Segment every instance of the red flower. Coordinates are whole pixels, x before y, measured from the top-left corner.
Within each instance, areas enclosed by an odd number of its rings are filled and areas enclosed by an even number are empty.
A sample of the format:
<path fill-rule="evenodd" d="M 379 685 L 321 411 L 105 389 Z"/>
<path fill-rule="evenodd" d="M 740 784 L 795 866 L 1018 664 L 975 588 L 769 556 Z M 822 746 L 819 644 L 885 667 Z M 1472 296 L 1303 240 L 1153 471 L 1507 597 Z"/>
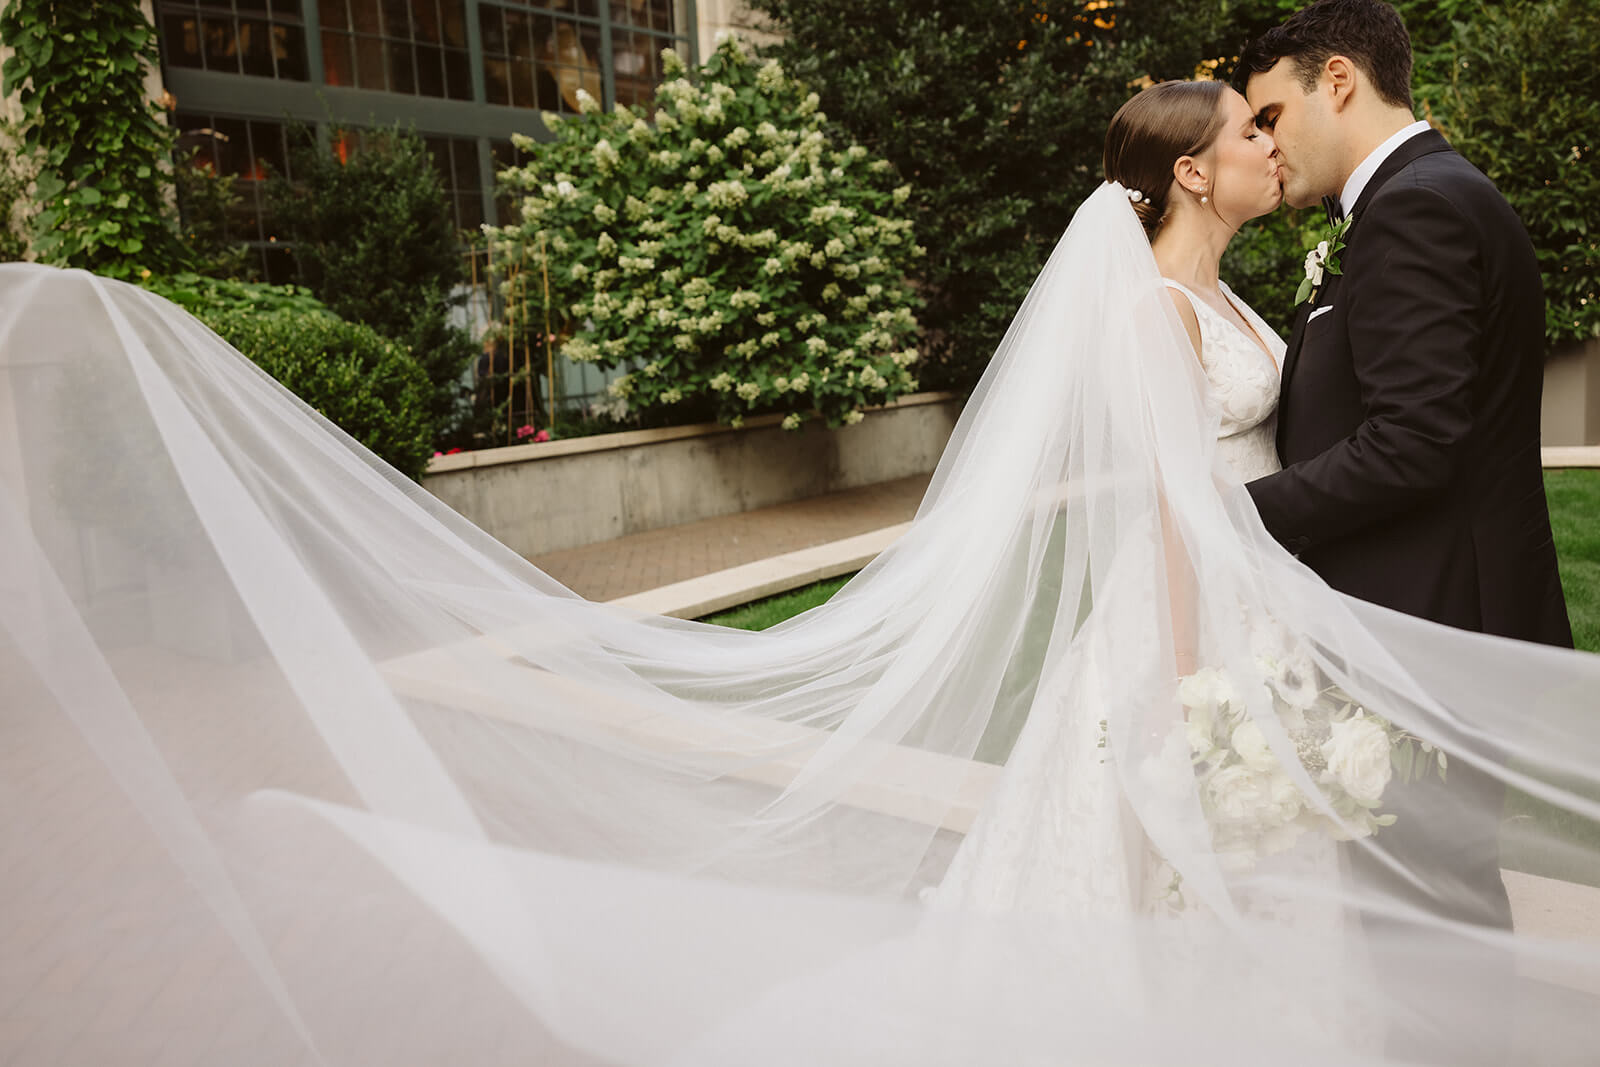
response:
<path fill-rule="evenodd" d="M 516 435 L 519 440 L 534 434 L 535 430 L 533 426 L 529 424 L 524 424 L 516 429 Z"/>
<path fill-rule="evenodd" d="M 549 430 L 541 429 L 534 436 L 533 440 L 537 443 L 542 443 L 550 440 Z"/>
<path fill-rule="evenodd" d="M 454 447 L 450 449 L 444 454 L 450 455 L 459 453 L 463 451 L 460 447 Z"/>

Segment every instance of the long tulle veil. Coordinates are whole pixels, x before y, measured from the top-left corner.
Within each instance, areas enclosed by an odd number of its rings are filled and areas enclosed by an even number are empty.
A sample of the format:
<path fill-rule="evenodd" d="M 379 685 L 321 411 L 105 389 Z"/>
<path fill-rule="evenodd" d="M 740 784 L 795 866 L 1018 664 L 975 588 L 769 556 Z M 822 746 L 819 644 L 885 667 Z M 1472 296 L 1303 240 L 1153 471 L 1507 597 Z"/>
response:
<path fill-rule="evenodd" d="M 1396 1054 L 1393 1035 L 1459 1015 L 1445 1041 L 1501 1050 L 1514 1062 L 1582 1062 L 1600 987 L 1592 885 L 1600 884 L 1600 659 L 1432 626 L 1336 595 L 1267 538 L 1243 490 L 1215 460 L 1216 417 L 1124 190 L 1107 184 L 1085 202 L 1040 274 L 969 402 L 910 530 L 825 605 L 760 634 L 644 615 L 581 600 L 394 473 L 180 310 L 143 290 L 76 271 L 0 265 L 0 1057 L 19 1063 L 917 1063 L 1378 1062 Z M 1488 819 L 1519 892 L 1571 903 L 1579 919 L 1510 931 L 1461 919 L 1472 887 L 1432 885 L 1386 831 L 1329 801 L 1273 693 L 1293 660 L 1299 684 L 1338 694 L 1521 798 L 1512 818 L 1478 793 L 1433 813 L 1443 847 Z M 1223 837 L 1201 783 L 1174 663 L 1179 628 L 1306 807 L 1298 845 L 1279 857 Z M 1075 878 L 1002 899 L 956 895 L 945 877 L 979 839 L 1015 838 Z M 1052 731 L 1094 736 L 1095 758 L 1059 764 L 1060 780 L 1022 779 L 1023 745 Z M 1074 822 L 1067 801 L 1090 774 L 1106 807 Z M 1393 875 L 1376 881 L 1350 872 L 1357 853 Z M 1285 801 L 1232 797 L 1235 813 Z"/>

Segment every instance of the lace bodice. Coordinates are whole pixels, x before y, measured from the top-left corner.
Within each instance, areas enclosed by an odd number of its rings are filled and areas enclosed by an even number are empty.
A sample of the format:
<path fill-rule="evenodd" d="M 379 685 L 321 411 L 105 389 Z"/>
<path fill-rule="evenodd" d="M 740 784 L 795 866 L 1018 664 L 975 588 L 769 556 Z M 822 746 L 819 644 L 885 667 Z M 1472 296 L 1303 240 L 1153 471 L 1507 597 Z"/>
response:
<path fill-rule="evenodd" d="M 1198 320 L 1202 343 L 1200 358 L 1209 385 L 1208 398 L 1220 413 L 1218 453 L 1242 482 L 1277 471 L 1281 467 L 1275 448 L 1276 416 L 1282 360 L 1287 347 L 1278 335 L 1222 282 L 1221 291 L 1272 350 L 1270 358 L 1257 340 L 1181 284 L 1166 278 L 1166 285 L 1187 295 Z"/>

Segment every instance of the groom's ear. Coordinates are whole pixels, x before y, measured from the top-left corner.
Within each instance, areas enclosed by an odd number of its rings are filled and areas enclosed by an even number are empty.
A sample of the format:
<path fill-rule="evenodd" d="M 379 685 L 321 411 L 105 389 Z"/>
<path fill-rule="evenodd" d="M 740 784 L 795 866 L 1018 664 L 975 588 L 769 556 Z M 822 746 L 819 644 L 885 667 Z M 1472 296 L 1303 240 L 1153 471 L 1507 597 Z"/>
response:
<path fill-rule="evenodd" d="M 1349 58 L 1339 54 L 1335 54 L 1326 60 L 1318 83 L 1318 91 L 1327 93 L 1332 110 L 1336 112 L 1341 111 L 1348 106 L 1355 95 L 1360 71 Z"/>

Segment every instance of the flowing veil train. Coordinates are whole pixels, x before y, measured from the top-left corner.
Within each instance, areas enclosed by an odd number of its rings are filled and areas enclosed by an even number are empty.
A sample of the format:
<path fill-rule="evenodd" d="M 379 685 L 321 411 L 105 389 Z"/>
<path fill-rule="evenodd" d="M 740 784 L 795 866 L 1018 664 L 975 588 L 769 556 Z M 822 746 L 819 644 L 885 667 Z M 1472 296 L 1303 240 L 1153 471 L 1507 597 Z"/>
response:
<path fill-rule="evenodd" d="M 822 606 L 763 633 L 736 632 L 583 601 L 398 476 L 180 310 L 143 290 L 74 271 L 0 265 L 0 965 L 0 1058 L 19 1063 L 633 1064 L 1385 1062 L 1388 1033 L 1451 1017 L 1440 1047 L 1506 1047 L 1508 1062 L 1583 1062 L 1600 998 L 1600 944 L 1582 930 L 1496 930 L 1459 921 L 1461 887 L 1423 884 L 1361 810 L 1336 803 L 1323 779 L 1374 750 L 1308 751 L 1283 693 L 1334 694 L 1515 788 L 1515 817 L 1464 801 L 1438 817 L 1438 840 L 1498 820 L 1503 859 L 1534 886 L 1592 902 L 1600 874 L 1600 658 L 1450 630 L 1337 596 L 1266 536 L 1244 491 L 1215 459 L 1215 413 L 1124 190 L 1107 184 L 1085 202 L 1043 269 L 965 410 L 909 532 Z M 1040 862 L 1003 906 L 976 906 L 942 884 L 968 833 L 1023 835 Z M 1253 728 L 1260 779 L 1201 780 L 1195 726 L 1220 715 Z M 1008 756 L 1030 732 L 1077 740 L 1023 791 Z M 1251 826 L 1266 811 L 1298 811 L 1295 846 L 1334 862 L 1289 864 Z M 1180 693 L 1173 660 L 1180 609 L 1210 672 Z M 1349 876 L 1339 848 L 1377 855 L 1396 876 L 1383 887 Z M 1292 922 L 1275 902 L 1293 901 L 1340 922 Z M 1373 983 L 1374 968 L 1416 979 Z"/>

